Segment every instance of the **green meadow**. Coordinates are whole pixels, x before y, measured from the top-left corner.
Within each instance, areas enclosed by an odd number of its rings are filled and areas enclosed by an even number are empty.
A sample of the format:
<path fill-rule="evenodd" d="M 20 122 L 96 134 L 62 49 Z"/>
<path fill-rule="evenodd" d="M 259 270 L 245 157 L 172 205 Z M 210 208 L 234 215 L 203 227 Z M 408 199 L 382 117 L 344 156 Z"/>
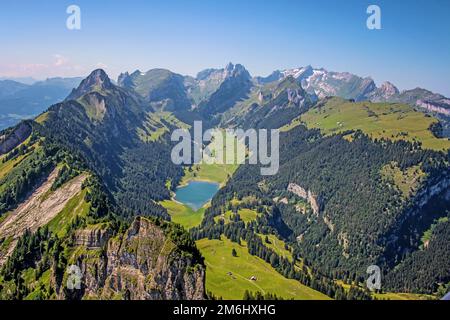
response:
<path fill-rule="evenodd" d="M 397 163 L 391 163 L 384 166 L 381 171 L 381 175 L 383 179 L 394 184 L 397 189 L 401 192 L 404 198 L 408 198 L 416 193 L 422 182 L 426 178 L 426 174 L 422 171 L 419 165 L 411 167 L 403 171 L 399 168 Z"/>
<path fill-rule="evenodd" d="M 379 293 L 374 293 L 373 295 L 376 299 L 381 300 L 434 300 L 437 298 L 431 295 L 420 294 L 406 293 L 383 293 L 377 294 Z"/>
<path fill-rule="evenodd" d="M 246 223 L 256 220 L 256 219 L 258 215 L 256 211 L 255 210 L 247 209 L 243 208 L 245 209 L 239 209 L 238 212 L 240 219 Z M 229 210 L 222 215 L 224 216 L 217 216 L 213 219 L 217 222 L 222 219 L 226 225 L 227 224 L 231 222 L 234 215 L 234 213 L 230 210 Z"/>
<path fill-rule="evenodd" d="M 185 174 L 181 182 L 181 185 L 184 185 L 193 180 L 200 181 L 216 182 L 223 186 L 226 182 L 233 174 L 237 168 L 237 165 L 215 164 L 197 164 L 199 165 L 194 165 L 190 168 L 185 169 Z"/>
<path fill-rule="evenodd" d="M 143 127 L 137 129 L 137 133 L 140 139 L 145 142 L 154 142 L 159 140 L 165 133 L 170 132 L 171 127 L 175 127 L 179 128 L 188 129 L 190 126 L 184 123 L 177 118 L 170 112 L 159 111 L 161 112 L 148 113 L 147 118 L 143 126 Z"/>
<path fill-rule="evenodd" d="M 199 225 L 203 219 L 204 215 L 205 207 L 199 209 L 199 210 L 195 211 L 188 206 L 174 200 L 165 200 L 159 203 L 159 204 L 163 206 L 168 212 L 171 217 L 172 221 L 181 225 L 188 230 L 194 227 Z"/>
<path fill-rule="evenodd" d="M 245 291 L 266 293 L 270 292 L 286 299 L 311 300 L 321 300 L 330 299 L 329 297 L 302 284 L 295 280 L 285 278 L 280 274 L 269 264 L 263 260 L 255 256 L 250 255 L 244 240 L 240 245 L 222 237 L 222 240 L 213 240 L 203 239 L 196 242 L 198 247 L 205 259 L 206 267 L 206 289 L 215 295 L 227 299 L 231 299 L 235 300 L 242 299 Z M 233 248 L 237 251 L 237 256 L 233 258 L 232 253 Z M 257 280 L 250 280 L 253 276 Z"/>
<path fill-rule="evenodd" d="M 437 298 L 435 296 L 423 294 L 405 293 L 404 293 L 385 292 L 383 293 L 372 293 L 373 297 L 379 300 L 433 300 Z M 353 285 L 346 283 L 345 283 L 341 280 L 336 280 L 335 282 L 343 287 L 345 291 L 349 291 L 350 289 Z M 359 288 L 363 288 L 364 284 L 359 284 L 358 286 Z"/>
<path fill-rule="evenodd" d="M 204 162 L 184 169 L 184 175 L 180 183 L 181 186 L 187 184 L 191 181 L 205 181 L 218 183 L 221 187 L 225 185 L 226 181 L 232 176 L 239 166 L 238 164 L 227 164 L 213 163 L 211 164 Z M 166 208 L 173 222 L 180 224 L 188 230 L 193 227 L 198 226 L 201 222 L 204 216 L 204 212 L 207 206 L 195 211 L 190 207 L 172 199 L 159 202 L 165 208 Z M 256 212 L 249 212 L 244 209 L 241 217 L 243 220 L 256 218 Z M 213 154 L 218 147 L 213 145 L 219 140 L 213 138 L 211 150 Z M 223 134 L 226 140 L 230 136 L 222 131 L 217 131 Z M 237 148 L 237 141 L 234 141 L 235 148 Z M 170 180 L 167 185 L 170 189 Z M 225 155 L 226 153 L 225 147 L 223 151 Z"/>
<path fill-rule="evenodd" d="M 210 156 L 205 155 L 204 162 L 193 166 L 185 170 L 185 174 L 182 180 L 181 184 L 185 184 L 189 181 L 194 180 L 214 182 L 219 183 L 222 187 L 231 176 L 232 176 L 239 166 L 237 163 L 237 156 L 236 156 L 238 148 L 241 150 L 245 150 L 244 144 L 238 140 L 235 136 L 223 130 L 217 130 L 213 135 L 212 141 L 208 147 L 211 152 Z M 226 164 L 227 156 L 226 147 L 228 143 L 234 147 L 234 164 Z M 216 155 L 219 159 L 219 154 L 216 154 L 220 149 L 222 153 L 222 157 L 217 162 Z M 220 134 L 223 139 L 216 139 Z M 221 144 L 222 141 L 224 145 Z"/>

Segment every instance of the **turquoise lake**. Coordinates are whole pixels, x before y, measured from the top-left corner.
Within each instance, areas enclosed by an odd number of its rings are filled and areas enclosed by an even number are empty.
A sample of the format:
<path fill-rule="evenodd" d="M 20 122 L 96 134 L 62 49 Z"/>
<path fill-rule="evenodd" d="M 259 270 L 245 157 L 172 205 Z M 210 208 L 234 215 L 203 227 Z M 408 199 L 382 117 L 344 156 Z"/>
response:
<path fill-rule="evenodd" d="M 180 187 L 176 189 L 175 196 L 175 200 L 176 200 L 190 207 L 196 211 L 206 204 L 207 202 L 211 200 L 219 188 L 219 184 L 215 183 L 199 181 L 191 181 L 185 186 Z"/>

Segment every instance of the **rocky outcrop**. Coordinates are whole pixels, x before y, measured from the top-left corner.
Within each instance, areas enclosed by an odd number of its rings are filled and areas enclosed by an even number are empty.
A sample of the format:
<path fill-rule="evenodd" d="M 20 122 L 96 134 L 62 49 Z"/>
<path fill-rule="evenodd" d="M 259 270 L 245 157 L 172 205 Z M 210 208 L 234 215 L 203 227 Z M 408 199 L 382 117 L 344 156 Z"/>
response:
<path fill-rule="evenodd" d="M 307 199 L 308 194 L 306 190 L 300 186 L 294 183 L 290 183 L 288 186 L 287 190 L 291 192 L 304 199 Z"/>
<path fill-rule="evenodd" d="M 103 247 L 107 242 L 111 236 L 111 231 L 107 228 L 102 228 L 102 226 L 93 228 L 80 230 L 76 231 L 74 235 L 74 242 L 75 246 L 81 246 L 85 247 L 89 249 L 94 249 Z"/>
<path fill-rule="evenodd" d="M 84 230 L 77 232 L 75 244 L 82 244 L 76 249 L 71 262 L 81 269 L 81 290 L 68 290 L 64 285 L 68 275 L 62 281 L 63 286 L 58 295 L 59 299 L 120 299 L 143 300 L 171 300 L 175 299 L 186 300 L 202 300 L 205 295 L 204 283 L 205 279 L 205 270 L 203 265 L 193 261 L 192 255 L 179 249 L 174 242 L 165 235 L 162 229 L 146 218 L 136 218 L 128 230 L 122 234 L 114 236 L 106 229 Z M 106 244 L 103 249 L 98 249 L 102 244 Z"/>
<path fill-rule="evenodd" d="M 417 101 L 417 106 L 424 109 L 428 110 L 428 111 L 437 113 L 442 114 L 448 116 L 450 116 L 450 101 L 447 100 L 449 104 L 439 104 L 428 101 L 420 100 Z"/>
<path fill-rule="evenodd" d="M 289 183 L 287 190 L 304 199 L 307 200 L 311 207 L 315 215 L 318 216 L 320 212 L 320 204 L 316 195 L 314 194 L 309 190 L 307 190 L 300 186 L 294 183 Z"/>
<path fill-rule="evenodd" d="M 441 179 L 436 179 L 438 180 L 434 182 L 436 183 L 431 184 L 425 188 L 424 188 L 417 193 L 416 197 L 418 200 L 417 202 L 419 207 L 423 207 L 425 205 L 435 196 L 439 194 L 444 193 L 445 198 L 447 194 L 447 193 L 450 189 L 450 176 L 448 175 L 447 175 Z"/>
<path fill-rule="evenodd" d="M 299 105 L 305 100 L 304 93 L 303 91 L 298 89 L 294 89 L 288 88 L 287 91 L 288 101 L 293 104 L 298 105 Z"/>
<path fill-rule="evenodd" d="M 379 102 L 388 101 L 393 98 L 397 96 L 400 92 L 399 92 L 398 88 L 391 83 L 387 81 L 380 86 L 380 88 L 376 88 L 373 92 L 369 94 L 369 99 L 373 102 Z"/>
<path fill-rule="evenodd" d="M 23 142 L 28 138 L 32 131 L 31 125 L 27 122 L 22 122 L 14 128 L 11 133 L 3 135 L 0 139 L 0 155 L 7 153 Z"/>

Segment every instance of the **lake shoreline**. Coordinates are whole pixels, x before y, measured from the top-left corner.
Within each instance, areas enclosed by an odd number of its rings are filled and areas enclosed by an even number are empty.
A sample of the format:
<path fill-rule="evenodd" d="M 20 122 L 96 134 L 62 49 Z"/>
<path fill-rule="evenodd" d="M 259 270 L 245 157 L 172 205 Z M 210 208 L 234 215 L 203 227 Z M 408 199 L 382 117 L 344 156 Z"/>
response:
<path fill-rule="evenodd" d="M 186 206 L 196 212 L 208 205 L 211 201 L 214 196 L 220 189 L 220 184 L 216 182 L 210 181 L 205 181 L 205 179 L 189 179 L 188 181 L 177 186 L 175 190 L 171 192 L 171 200 L 181 205 Z"/>

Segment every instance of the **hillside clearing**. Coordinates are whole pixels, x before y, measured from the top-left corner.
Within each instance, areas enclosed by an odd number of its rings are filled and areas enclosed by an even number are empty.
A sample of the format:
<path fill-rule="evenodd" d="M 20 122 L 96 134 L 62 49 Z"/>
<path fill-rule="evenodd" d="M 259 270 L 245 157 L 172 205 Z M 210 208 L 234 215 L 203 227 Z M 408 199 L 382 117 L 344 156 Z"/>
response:
<path fill-rule="evenodd" d="M 199 210 L 195 211 L 188 206 L 174 200 L 165 200 L 159 203 L 159 204 L 163 206 L 168 212 L 171 217 L 172 221 L 181 225 L 187 230 L 188 230 L 199 225 L 203 219 L 204 215 L 205 207 L 199 209 Z"/>
<path fill-rule="evenodd" d="M 239 209 L 238 212 L 241 221 L 242 220 L 246 224 L 257 219 L 258 213 L 254 210 L 248 209 L 242 208 L 244 209 Z M 219 220 L 223 220 L 225 225 L 233 221 L 235 215 L 231 210 L 227 210 L 222 216 L 218 216 L 214 217 L 216 224 Z"/>
<path fill-rule="evenodd" d="M 295 280 L 285 278 L 280 274 L 269 264 L 257 257 L 249 254 L 245 242 L 239 245 L 223 237 L 221 240 L 213 240 L 203 239 L 196 242 L 198 247 L 206 261 L 206 289 L 215 295 L 227 299 L 231 299 L 235 300 L 242 299 L 245 291 L 266 293 L 270 292 L 286 299 L 313 300 L 319 300 L 330 299 L 329 297 L 302 284 Z M 231 253 L 233 248 L 237 251 L 237 257 L 233 257 Z M 253 276 L 256 277 L 256 281 L 250 280 Z"/>

